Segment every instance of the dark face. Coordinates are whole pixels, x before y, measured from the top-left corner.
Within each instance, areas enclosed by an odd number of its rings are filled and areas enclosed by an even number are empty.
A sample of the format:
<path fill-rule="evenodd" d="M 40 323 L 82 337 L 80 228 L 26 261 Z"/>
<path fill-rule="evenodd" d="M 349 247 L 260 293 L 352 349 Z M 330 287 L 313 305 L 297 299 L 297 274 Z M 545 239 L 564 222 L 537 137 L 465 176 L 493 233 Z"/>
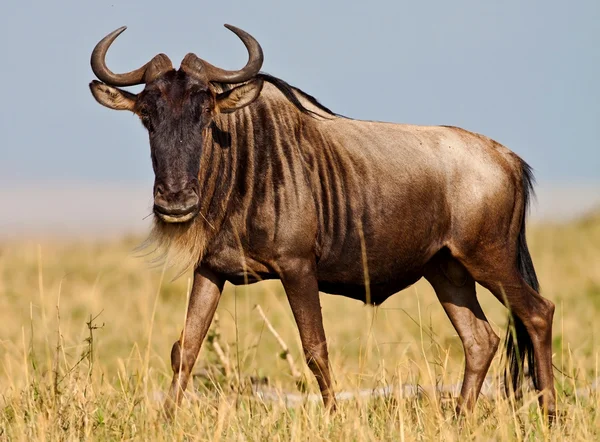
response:
<path fill-rule="evenodd" d="M 195 217 L 199 209 L 199 186 L 198 179 L 201 153 L 206 129 L 212 120 L 215 102 L 214 95 L 205 84 L 180 70 L 167 73 L 148 85 L 137 98 L 134 110 L 140 117 L 149 134 L 152 163 L 155 175 L 154 190 L 154 213 L 165 222 L 185 222 Z"/>
<path fill-rule="evenodd" d="M 154 212 L 161 221 L 172 223 L 183 223 L 191 220 L 198 214 L 200 201 L 199 188 L 200 158 L 207 129 L 217 113 L 229 113 L 248 105 L 259 96 L 263 83 L 262 79 L 254 79 L 233 88 L 224 93 L 216 94 L 210 89 L 208 83 L 180 69 L 166 72 L 147 84 L 144 90 L 138 95 L 94 80 L 90 86 L 93 95 L 99 103 L 112 109 L 129 110 L 137 114 L 148 131 L 151 150 L 152 163 L 155 175 L 154 192 Z"/>
<path fill-rule="evenodd" d="M 262 49 L 256 40 L 243 30 L 230 25 L 224 25 L 240 38 L 248 50 L 249 58 L 245 67 L 237 71 L 230 71 L 218 68 L 190 53 L 184 57 L 179 70 L 174 70 L 170 59 L 164 54 L 158 54 L 140 68 L 123 74 L 115 74 L 106 66 L 105 59 L 108 49 L 113 42 L 127 27 L 122 27 L 112 32 L 99 41 L 93 50 L 90 62 L 95 75 L 103 82 L 94 80 L 90 84 L 91 93 L 99 103 L 111 109 L 132 111 L 140 117 L 149 134 L 152 162 L 155 174 L 154 193 L 154 211 L 158 218 L 165 222 L 186 222 L 198 215 L 200 202 L 199 187 L 200 160 L 206 130 L 215 114 L 231 112 L 248 105 L 260 95 L 263 79 L 256 78 L 263 61 Z M 221 94 L 215 94 L 210 87 L 211 82 L 238 85 Z M 114 86 L 130 86 L 145 83 L 145 88 L 138 96 Z"/>
<path fill-rule="evenodd" d="M 148 84 L 138 96 L 94 80 L 90 85 L 91 91 L 98 102 L 112 109 L 129 110 L 137 114 L 148 131 L 150 143 L 152 163 L 155 175 L 154 192 L 154 212 L 162 221 L 171 223 L 186 222 L 198 215 L 200 198 L 198 177 L 203 144 L 207 129 L 217 113 L 229 113 L 248 105 L 258 97 L 262 88 L 262 80 L 256 79 L 236 87 L 224 93 L 216 94 L 209 88 L 208 83 L 188 74 L 182 70 L 170 70 Z"/>

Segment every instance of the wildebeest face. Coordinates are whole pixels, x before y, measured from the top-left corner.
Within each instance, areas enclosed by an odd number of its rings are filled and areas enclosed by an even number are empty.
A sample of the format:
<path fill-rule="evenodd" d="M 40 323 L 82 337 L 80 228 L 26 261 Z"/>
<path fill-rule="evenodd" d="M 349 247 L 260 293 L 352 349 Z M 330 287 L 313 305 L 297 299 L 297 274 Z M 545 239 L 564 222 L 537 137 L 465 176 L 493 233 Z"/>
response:
<path fill-rule="evenodd" d="M 184 222 L 190 220 L 197 214 L 199 206 L 199 190 L 198 177 L 205 130 L 212 119 L 215 101 L 213 95 L 207 86 L 181 71 L 171 71 L 149 84 L 136 100 L 134 111 L 139 116 L 149 135 L 152 163 L 155 175 L 154 190 L 154 213 L 165 222 Z"/>
<path fill-rule="evenodd" d="M 179 70 L 174 69 L 167 55 L 159 54 L 144 66 L 125 74 L 114 74 L 105 64 L 106 53 L 115 38 L 126 29 L 121 27 L 109 34 L 96 45 L 91 58 L 92 70 L 101 81 L 90 82 L 91 93 L 99 103 L 112 109 L 131 111 L 138 115 L 149 134 L 153 169 L 155 173 L 154 194 L 154 212 L 163 222 L 186 222 L 198 215 L 201 195 L 199 185 L 200 161 L 207 131 L 216 114 L 232 112 L 249 104 L 259 96 L 263 83 L 261 78 L 255 78 L 262 64 L 263 57 L 261 47 L 252 36 L 237 28 L 225 25 L 242 39 L 249 52 L 249 60 L 245 67 L 238 71 L 229 71 L 218 68 L 190 53 L 184 59 Z M 114 86 L 128 86 L 136 84 L 145 84 L 144 90 L 136 95 Z M 225 92 L 216 94 L 211 86 L 211 82 L 236 85 Z"/>
<path fill-rule="evenodd" d="M 253 80 L 220 94 L 215 94 L 207 83 L 180 69 L 167 72 L 146 85 L 145 89 L 137 95 L 95 81 L 90 86 L 93 94 L 98 102 L 113 109 L 130 110 L 139 116 L 149 135 L 152 163 L 155 175 L 154 192 L 154 213 L 165 222 L 186 222 L 195 217 L 199 208 L 199 184 L 198 180 L 202 149 L 207 131 L 216 113 L 232 112 L 251 103 L 260 93 L 262 86 L 262 80 Z"/>

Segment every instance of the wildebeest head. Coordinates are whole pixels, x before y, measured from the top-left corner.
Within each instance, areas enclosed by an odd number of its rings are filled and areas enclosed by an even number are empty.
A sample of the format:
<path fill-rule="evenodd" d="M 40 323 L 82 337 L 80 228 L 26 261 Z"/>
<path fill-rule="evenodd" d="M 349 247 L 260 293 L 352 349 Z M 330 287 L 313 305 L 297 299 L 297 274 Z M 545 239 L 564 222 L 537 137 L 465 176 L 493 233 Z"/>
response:
<path fill-rule="evenodd" d="M 105 63 L 105 57 L 108 49 L 113 42 L 127 27 L 122 27 L 109 34 L 96 45 L 91 58 L 92 70 L 99 80 L 90 83 L 91 92 L 99 103 L 112 109 L 131 111 L 138 115 L 149 134 L 152 162 L 155 175 L 154 192 L 154 212 L 163 222 L 185 222 L 194 218 L 199 210 L 199 184 L 198 179 L 203 142 L 214 116 L 218 113 L 232 112 L 249 104 L 259 96 L 262 86 L 262 80 L 254 78 L 262 66 L 263 56 L 261 47 L 254 38 L 242 30 L 229 25 L 224 25 L 241 39 L 249 53 L 249 59 L 245 67 L 238 71 L 230 71 L 218 68 L 190 53 L 185 56 L 178 71 L 174 69 L 170 60 L 165 54 L 159 54 L 142 67 L 128 73 L 116 74 L 109 70 Z M 118 88 L 117 86 L 130 86 L 145 83 L 145 89 L 137 95 Z M 211 83 L 224 83 L 237 85 L 225 92 L 218 93 Z"/>

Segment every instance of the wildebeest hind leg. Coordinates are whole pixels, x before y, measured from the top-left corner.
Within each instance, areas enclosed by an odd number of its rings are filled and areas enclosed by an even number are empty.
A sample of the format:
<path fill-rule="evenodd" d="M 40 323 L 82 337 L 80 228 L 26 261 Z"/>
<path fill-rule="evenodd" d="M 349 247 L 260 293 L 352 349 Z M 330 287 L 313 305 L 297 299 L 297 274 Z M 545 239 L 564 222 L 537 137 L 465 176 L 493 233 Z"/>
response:
<path fill-rule="evenodd" d="M 540 404 L 544 412 L 552 419 L 555 413 L 556 402 L 553 377 L 552 356 L 552 324 L 555 307 L 553 303 L 540 295 L 524 278 L 516 264 L 517 259 L 502 248 L 498 248 L 500 253 L 482 253 L 470 259 L 464 261 L 465 265 L 476 280 L 482 285 L 492 292 L 494 296 L 508 308 L 514 316 L 515 324 L 519 320 L 522 328 L 516 326 L 514 332 L 516 342 L 513 356 L 523 364 L 524 360 L 528 360 L 530 370 L 536 388 L 541 392 L 540 399 Z M 519 373 L 511 376 L 519 378 Z M 532 351 L 532 357 L 527 356 Z"/>
<path fill-rule="evenodd" d="M 429 263 L 425 273 L 425 277 L 433 287 L 444 309 L 462 341 L 465 357 L 465 369 L 462 387 L 457 406 L 457 413 L 472 410 L 475 404 L 492 360 L 498 348 L 499 338 L 493 331 L 486 318 L 477 299 L 474 279 L 462 265 L 448 254 L 442 252 Z"/>
<path fill-rule="evenodd" d="M 331 410 L 335 410 L 335 397 L 333 391 L 330 372 L 326 339 L 323 324 L 315 265 L 313 261 L 294 260 L 287 263 L 282 272 L 281 277 L 299 332 L 307 364 L 313 373 L 318 383 L 325 406 Z"/>

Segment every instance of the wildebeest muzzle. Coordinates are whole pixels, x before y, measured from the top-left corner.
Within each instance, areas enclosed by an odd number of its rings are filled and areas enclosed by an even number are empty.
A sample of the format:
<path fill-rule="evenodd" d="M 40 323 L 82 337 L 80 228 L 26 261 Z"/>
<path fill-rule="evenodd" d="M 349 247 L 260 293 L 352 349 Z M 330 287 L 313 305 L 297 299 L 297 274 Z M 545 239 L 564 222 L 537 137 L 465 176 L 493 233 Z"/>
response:
<path fill-rule="evenodd" d="M 187 222 L 196 216 L 199 210 L 198 184 L 197 179 L 178 186 L 165 183 L 160 183 L 155 185 L 154 196 L 154 213 L 165 222 L 174 223 Z"/>

